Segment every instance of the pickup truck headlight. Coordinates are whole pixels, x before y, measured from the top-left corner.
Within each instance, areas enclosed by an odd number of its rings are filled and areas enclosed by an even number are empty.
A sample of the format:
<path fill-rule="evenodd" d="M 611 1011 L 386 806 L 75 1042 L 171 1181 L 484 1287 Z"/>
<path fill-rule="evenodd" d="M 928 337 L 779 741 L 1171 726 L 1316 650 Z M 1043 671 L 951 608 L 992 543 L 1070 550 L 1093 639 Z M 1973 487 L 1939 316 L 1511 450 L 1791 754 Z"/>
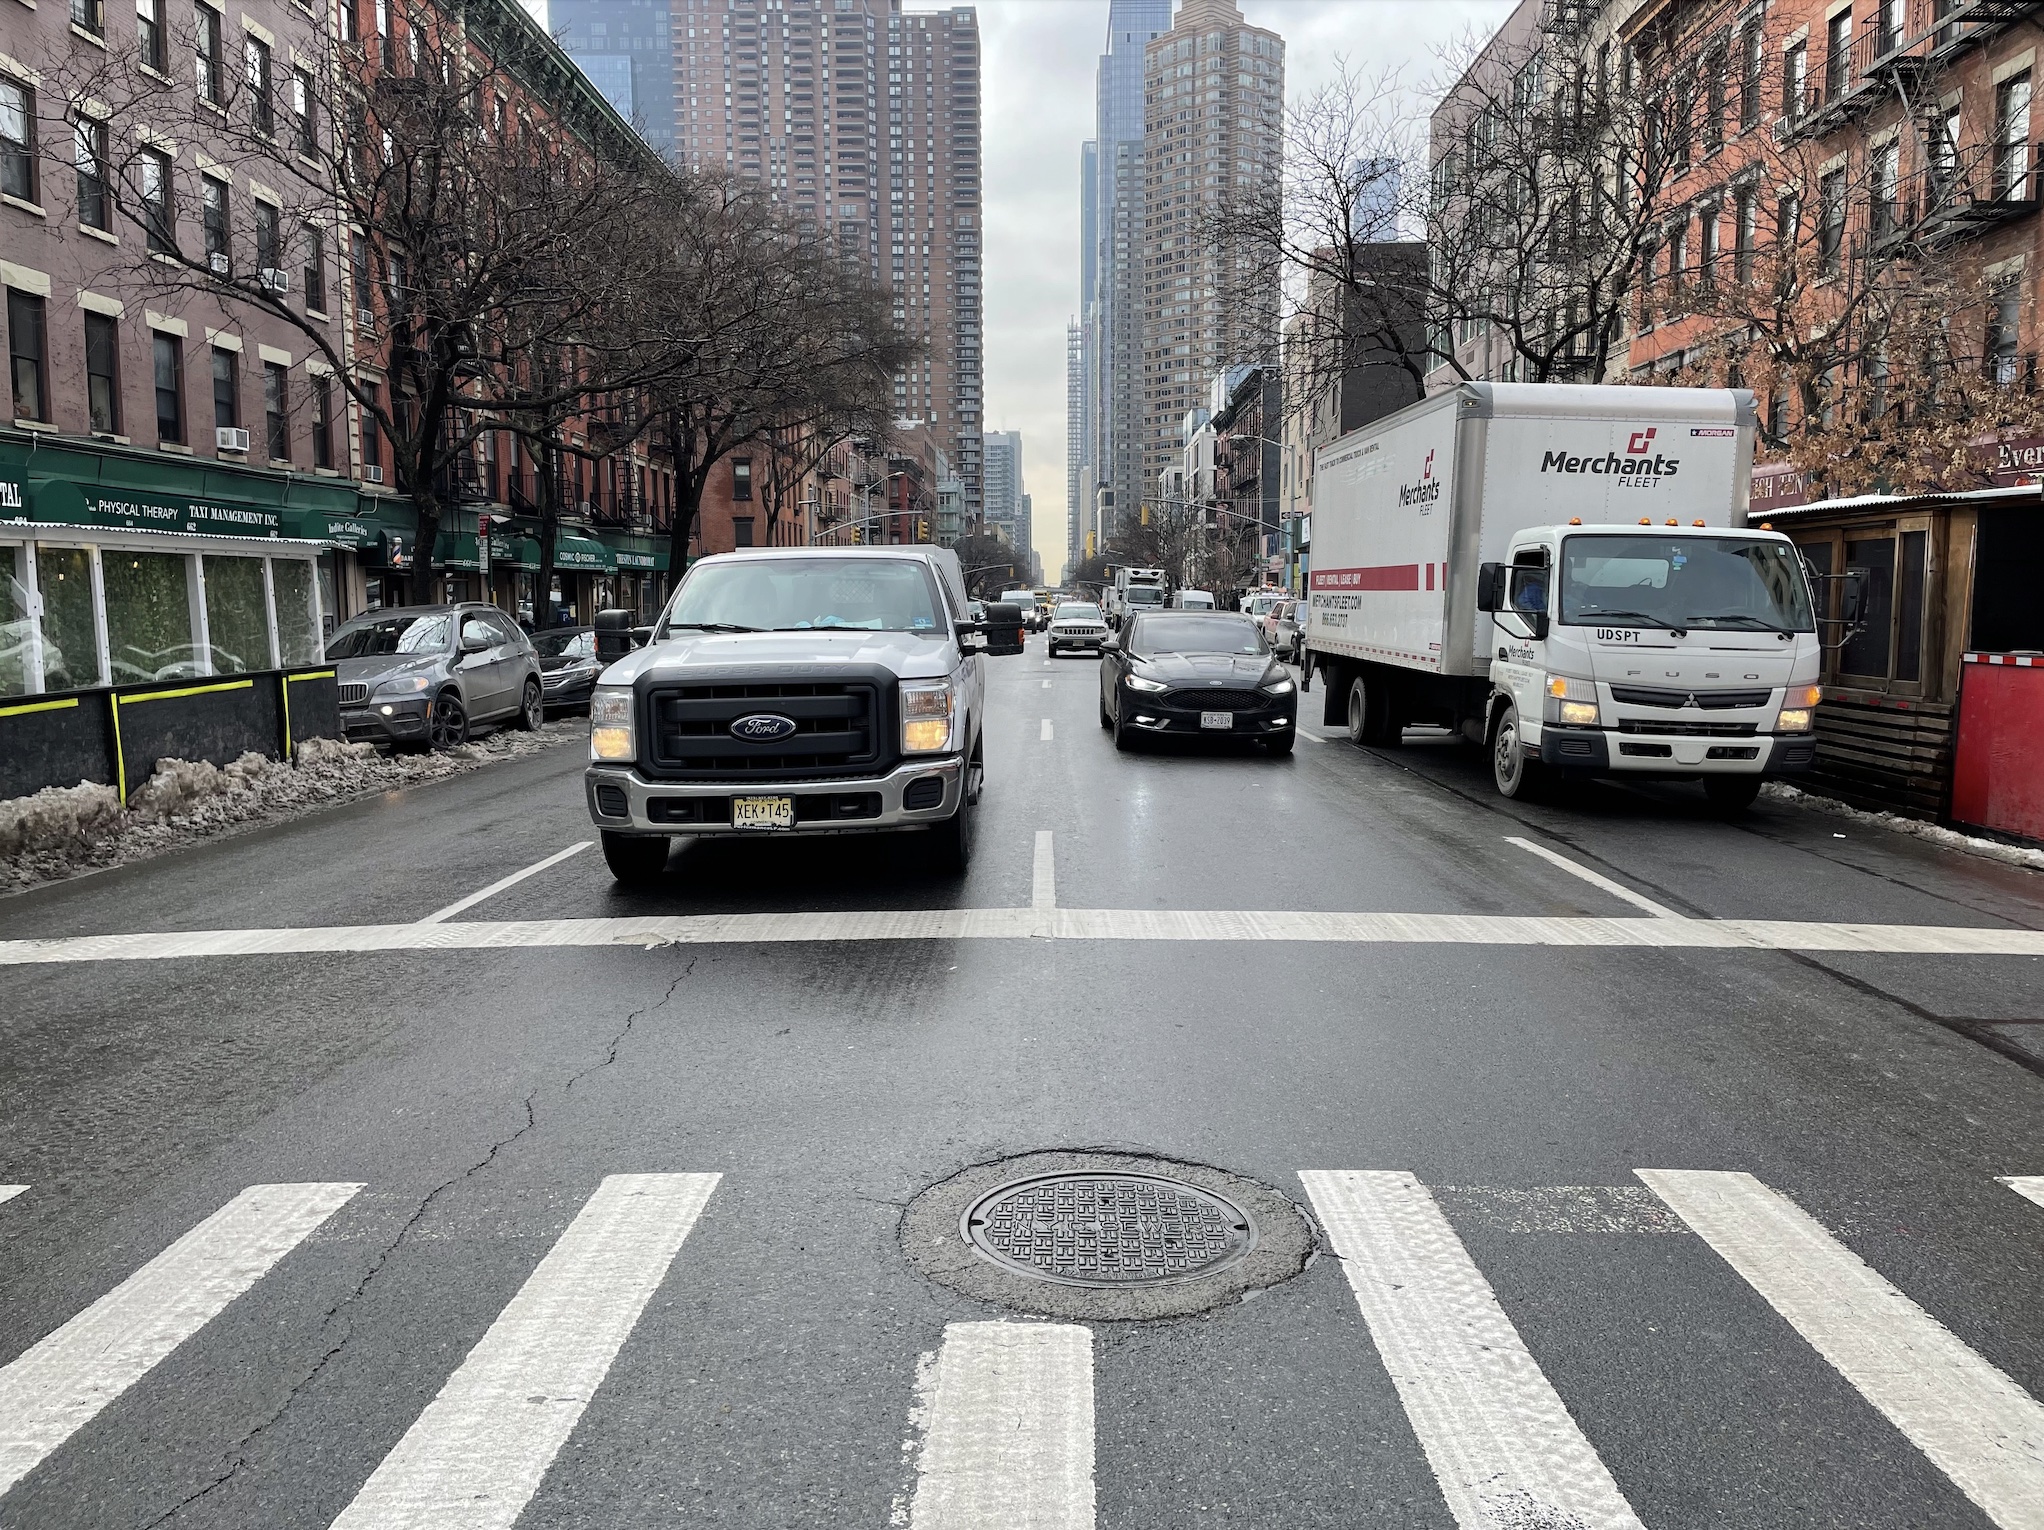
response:
<path fill-rule="evenodd" d="M 598 761 L 629 762 L 636 758 L 636 751 L 633 691 L 627 687 L 597 687 L 591 695 L 591 758 Z"/>
<path fill-rule="evenodd" d="M 1124 682 L 1130 689 L 1145 692 L 1161 692 L 1169 689 L 1167 684 L 1132 673 L 1125 676 Z"/>
<path fill-rule="evenodd" d="M 1556 676 L 1548 681 L 1547 721 L 1575 726 L 1599 726 L 1600 718 L 1594 682 Z"/>
<path fill-rule="evenodd" d="M 905 683 L 900 687 L 902 727 L 902 749 L 905 754 L 943 753 L 951 748 L 956 704 L 956 689 L 950 680 L 929 682 Z"/>
<path fill-rule="evenodd" d="M 1821 687 L 1814 685 L 1789 687 L 1784 696 L 1783 708 L 1778 717 L 1777 730 L 1786 733 L 1809 732 L 1813 725 L 1814 710 L 1821 698 Z"/>

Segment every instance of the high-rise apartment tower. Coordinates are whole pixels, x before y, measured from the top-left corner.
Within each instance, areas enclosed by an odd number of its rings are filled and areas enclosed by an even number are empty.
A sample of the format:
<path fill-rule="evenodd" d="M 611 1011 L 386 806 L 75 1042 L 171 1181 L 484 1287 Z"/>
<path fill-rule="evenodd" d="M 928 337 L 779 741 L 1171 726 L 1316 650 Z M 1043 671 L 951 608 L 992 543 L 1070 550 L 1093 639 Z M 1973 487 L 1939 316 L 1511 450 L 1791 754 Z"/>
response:
<path fill-rule="evenodd" d="M 1140 276 L 1143 493 L 1152 494 L 1159 474 L 1180 458 L 1184 417 L 1203 402 L 1210 380 L 1228 363 L 1275 364 L 1277 294 L 1245 294 L 1246 272 L 1223 265 L 1228 256 L 1199 237 L 1201 216 L 1214 209 L 1225 187 L 1246 192 L 1280 172 L 1285 44 L 1276 33 L 1247 25 L 1234 0 L 1184 0 L 1171 29 L 1146 45 Z"/>

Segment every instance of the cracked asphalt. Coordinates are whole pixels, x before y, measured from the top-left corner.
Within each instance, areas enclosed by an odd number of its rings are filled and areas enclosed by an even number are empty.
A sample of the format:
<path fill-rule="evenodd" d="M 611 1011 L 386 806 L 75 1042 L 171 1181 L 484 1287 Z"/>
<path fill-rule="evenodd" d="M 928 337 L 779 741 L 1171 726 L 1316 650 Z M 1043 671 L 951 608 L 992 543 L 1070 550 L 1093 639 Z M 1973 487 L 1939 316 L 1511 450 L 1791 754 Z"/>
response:
<path fill-rule="evenodd" d="M 936 1181 L 1007 1155 L 1106 1148 L 1210 1165 L 1303 1202 L 1302 1169 L 1406 1170 L 1423 1184 L 1642 1524 L 1700 1530 L 1977 1530 L 1998 1523 L 1635 1176 L 1639 1168 L 1743 1171 L 1775 1189 L 2031 1397 L 2044 1388 L 2044 1211 L 2000 1181 L 2044 1172 L 2044 975 L 2031 957 L 1494 946 L 968 940 L 382 952 L 12 967 L 0 1039 L 0 1183 L 30 1187 L 0 1206 L 0 1367 L 52 1334 L 253 1183 L 359 1181 L 352 1199 L 0 1496 L 4 1530 L 331 1526 L 610 1174 L 719 1173 L 720 1182 L 516 1524 L 522 1527 L 883 1527 L 914 1492 L 910 1412 L 918 1366 L 954 1324 L 1003 1312 L 920 1276 L 900 1252 L 903 1208 Z M 1037 832 L 1054 834 L 1057 903 L 1068 908 L 1380 910 L 1614 918 L 1639 912 L 1507 842 L 1524 836 L 1685 916 L 2044 929 L 2044 877 L 1778 803 L 1725 823 L 1689 788 L 1594 787 L 1541 805 L 1496 800 L 1475 753 L 1421 738 L 1387 751 L 1308 741 L 1286 762 L 1244 752 L 1118 754 L 1096 728 L 1092 661 L 1045 662 L 1036 639 L 1025 657 L 990 661 L 989 785 L 972 872 L 942 877 L 909 845 L 865 839 L 702 844 L 676 856 L 660 889 L 622 892 L 589 849 L 457 916 L 487 921 L 763 910 L 1016 907 L 1030 903 Z M 1342 1268 L 1325 1249 L 1294 1279 L 1195 1317 L 1093 1324 L 1094 1481 L 1100 1527 L 1447 1527 L 1457 1524 Z M 575 747 L 568 747 L 0 901 L 0 936 L 414 921 L 590 835 Z"/>

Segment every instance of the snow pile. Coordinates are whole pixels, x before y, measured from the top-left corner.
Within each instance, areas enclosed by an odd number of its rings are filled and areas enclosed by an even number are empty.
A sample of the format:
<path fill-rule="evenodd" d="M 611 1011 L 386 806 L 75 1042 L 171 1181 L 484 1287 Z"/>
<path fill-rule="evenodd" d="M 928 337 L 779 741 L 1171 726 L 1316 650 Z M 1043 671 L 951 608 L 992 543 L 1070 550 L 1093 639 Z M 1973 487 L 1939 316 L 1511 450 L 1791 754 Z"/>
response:
<path fill-rule="evenodd" d="M 381 755 L 371 744 L 317 738 L 298 741 L 295 765 L 250 752 L 224 766 L 173 759 L 157 760 L 149 778 L 131 792 L 129 807 L 123 811 L 113 787 L 88 783 L 69 788 L 49 787 L 29 797 L 0 802 L 0 891 L 13 890 L 182 848 L 213 835 L 293 817 L 377 793 L 434 781 L 587 737 L 587 719 L 571 718 L 548 723 L 534 734 L 506 730 L 441 753 Z"/>
<path fill-rule="evenodd" d="M 2014 845 L 1970 835 L 1931 823 L 1888 812 L 1867 812 L 1815 793 L 1810 793 L 1779 782 L 1767 784 L 1762 790 L 1774 799 L 1848 819 L 1870 828 L 1880 828 L 1916 837 L 1946 848 L 2033 870 L 2044 871 L 2044 849 Z"/>

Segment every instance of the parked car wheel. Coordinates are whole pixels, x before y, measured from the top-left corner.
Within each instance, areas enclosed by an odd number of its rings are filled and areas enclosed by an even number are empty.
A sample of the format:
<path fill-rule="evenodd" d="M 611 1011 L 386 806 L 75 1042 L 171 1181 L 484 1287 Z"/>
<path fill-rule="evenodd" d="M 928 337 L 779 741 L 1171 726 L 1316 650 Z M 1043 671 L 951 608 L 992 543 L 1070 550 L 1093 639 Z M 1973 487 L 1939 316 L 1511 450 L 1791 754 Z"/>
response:
<path fill-rule="evenodd" d="M 428 719 L 428 744 L 431 749 L 448 749 L 467 741 L 469 727 L 468 718 L 460 696 L 457 692 L 450 689 L 442 692 L 435 698 Z"/>
<path fill-rule="evenodd" d="M 524 690 L 521 708 L 517 721 L 518 728 L 528 732 L 537 731 L 544 722 L 544 710 L 541 686 L 537 680 L 528 680 Z"/>
<path fill-rule="evenodd" d="M 616 881 L 628 885 L 646 885 L 656 880 L 664 871 L 667 862 L 670 842 L 667 836 L 629 834 L 605 830 L 600 835 L 605 860 Z"/>

